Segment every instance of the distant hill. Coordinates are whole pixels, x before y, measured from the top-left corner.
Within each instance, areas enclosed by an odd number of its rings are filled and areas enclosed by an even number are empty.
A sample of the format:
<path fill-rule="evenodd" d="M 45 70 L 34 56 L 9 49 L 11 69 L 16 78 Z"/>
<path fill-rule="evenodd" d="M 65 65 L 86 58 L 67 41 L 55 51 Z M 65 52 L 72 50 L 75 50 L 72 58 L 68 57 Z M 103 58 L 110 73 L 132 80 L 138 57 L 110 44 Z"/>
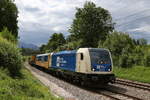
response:
<path fill-rule="evenodd" d="M 21 41 L 19 43 L 19 48 L 29 48 L 34 50 L 38 50 L 39 48 L 39 47 L 33 44 L 25 43 Z"/>

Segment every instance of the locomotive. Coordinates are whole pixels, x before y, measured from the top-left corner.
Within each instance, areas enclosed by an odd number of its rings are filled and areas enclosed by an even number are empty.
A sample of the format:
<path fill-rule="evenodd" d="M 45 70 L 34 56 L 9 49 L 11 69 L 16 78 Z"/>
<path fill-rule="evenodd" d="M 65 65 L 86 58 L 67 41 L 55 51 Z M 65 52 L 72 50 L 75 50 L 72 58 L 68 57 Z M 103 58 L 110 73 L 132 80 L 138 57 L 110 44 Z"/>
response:
<path fill-rule="evenodd" d="M 79 48 L 78 50 L 62 51 L 54 53 L 41 54 L 37 55 L 31 57 L 30 64 L 35 65 L 42 68 L 46 69 L 50 71 L 54 74 L 60 77 L 62 77 L 68 80 L 74 81 L 82 84 L 91 85 L 99 85 L 106 84 L 110 82 L 112 83 L 115 82 L 115 76 L 113 72 L 113 64 L 111 56 L 111 54 L 109 51 L 109 50 L 102 48 Z"/>

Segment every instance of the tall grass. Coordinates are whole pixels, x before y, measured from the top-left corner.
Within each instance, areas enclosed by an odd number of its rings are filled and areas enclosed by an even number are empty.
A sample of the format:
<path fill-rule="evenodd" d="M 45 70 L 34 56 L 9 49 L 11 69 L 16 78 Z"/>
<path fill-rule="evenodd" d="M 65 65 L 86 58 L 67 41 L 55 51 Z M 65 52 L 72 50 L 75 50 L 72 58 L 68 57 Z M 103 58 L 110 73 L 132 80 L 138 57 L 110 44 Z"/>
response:
<path fill-rule="evenodd" d="M 0 69 L 0 100 L 62 100 L 62 99 L 54 97 L 46 87 L 42 86 L 42 84 L 36 79 L 32 76 L 30 72 L 27 71 L 29 70 L 23 69 L 21 71 L 23 75 L 23 79 L 15 79 L 10 77 L 7 73 L 9 73 L 7 69 Z"/>
<path fill-rule="evenodd" d="M 118 67 L 114 67 L 114 73 L 115 73 L 117 77 L 123 78 L 131 80 L 134 80 L 142 82 L 150 83 L 150 67 L 139 66 L 135 66 L 131 68 L 124 68 Z"/>

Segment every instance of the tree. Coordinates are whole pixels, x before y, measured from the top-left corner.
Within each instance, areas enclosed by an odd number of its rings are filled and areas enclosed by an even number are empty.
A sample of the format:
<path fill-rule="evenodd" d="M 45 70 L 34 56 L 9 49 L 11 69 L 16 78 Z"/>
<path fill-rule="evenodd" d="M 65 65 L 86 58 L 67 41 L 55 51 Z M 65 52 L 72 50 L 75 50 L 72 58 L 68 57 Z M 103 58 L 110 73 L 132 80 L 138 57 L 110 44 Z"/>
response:
<path fill-rule="evenodd" d="M 18 33 L 18 28 L 17 23 L 18 23 L 17 19 L 18 15 L 18 11 L 16 6 L 13 2 L 12 0 L 0 0 L 0 33 L 2 31 L 4 27 L 7 27 L 10 32 L 12 32 L 12 33 L 17 39 Z"/>
<path fill-rule="evenodd" d="M 58 47 L 66 43 L 66 41 L 63 34 L 61 33 L 54 33 L 50 38 L 48 43 L 47 43 L 45 51 L 46 50 L 55 51 Z"/>
<path fill-rule="evenodd" d="M 65 49 L 70 50 L 74 50 L 78 49 L 81 45 L 81 42 L 83 41 L 79 40 L 78 41 L 74 41 L 68 42 L 65 44 L 60 46 L 57 51 L 58 51 L 67 50 Z"/>
<path fill-rule="evenodd" d="M 141 38 L 136 41 L 137 43 L 137 45 L 147 45 L 147 40 L 143 38 Z"/>
<path fill-rule="evenodd" d="M 46 45 L 45 44 L 41 45 L 40 50 L 40 51 L 44 53 L 46 49 Z"/>
<path fill-rule="evenodd" d="M 146 53 L 148 54 L 144 56 L 144 64 L 146 67 L 150 67 L 150 52 L 148 53 Z"/>
<path fill-rule="evenodd" d="M 84 8 L 77 8 L 77 11 L 75 15 L 75 19 L 73 20 L 73 24 L 72 24 L 70 29 L 69 30 L 70 34 L 71 32 L 70 38 L 74 40 L 82 39 L 83 41 L 82 46 L 91 47 L 97 47 L 98 43 L 99 40 L 104 41 L 109 33 L 109 32 L 113 31 L 114 27 L 114 23 L 112 22 L 112 18 L 110 12 L 106 10 L 105 9 L 100 7 L 96 7 L 96 5 L 92 2 L 87 2 L 84 4 Z"/>
<path fill-rule="evenodd" d="M 38 54 L 42 53 L 38 50 L 34 50 L 30 48 L 21 48 L 22 55 L 25 56 L 29 56 Z"/>
<path fill-rule="evenodd" d="M 134 61 L 133 56 L 132 58 L 134 52 L 135 46 L 134 40 L 127 34 L 126 33 L 118 32 L 114 31 L 116 32 L 114 32 L 107 36 L 107 38 L 103 44 L 103 46 L 100 42 L 99 47 L 106 48 L 108 48 L 110 50 L 113 57 L 114 65 L 124 67 L 131 67 L 134 63 Z"/>
<path fill-rule="evenodd" d="M 123 53 L 132 53 L 135 47 L 134 41 L 128 34 L 120 32 L 115 32 L 117 31 L 114 32 L 109 35 L 108 35 L 106 40 L 103 44 L 102 46 L 100 42 L 99 47 L 102 47 L 107 48 L 114 54 L 112 55 L 119 56 Z"/>

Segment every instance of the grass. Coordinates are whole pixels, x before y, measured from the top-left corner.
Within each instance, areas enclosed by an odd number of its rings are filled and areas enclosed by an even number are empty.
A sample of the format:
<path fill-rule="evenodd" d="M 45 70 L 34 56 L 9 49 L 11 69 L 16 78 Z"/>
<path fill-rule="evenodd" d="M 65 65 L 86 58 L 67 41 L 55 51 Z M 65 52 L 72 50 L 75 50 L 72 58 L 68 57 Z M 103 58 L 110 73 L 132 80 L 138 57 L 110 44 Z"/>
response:
<path fill-rule="evenodd" d="M 50 92 L 47 87 L 43 86 L 36 78 L 34 78 L 30 72 L 24 68 L 21 71 L 23 75 L 23 78 L 15 78 L 17 79 L 12 78 L 8 75 L 8 71 L 5 69 L 0 69 L 0 100 L 62 100 L 62 98 L 58 98 L 53 96 Z"/>
<path fill-rule="evenodd" d="M 114 67 L 114 72 L 117 77 L 126 79 L 138 81 L 148 83 L 150 83 L 150 67 L 139 66 L 135 66 L 131 68 L 126 68 Z"/>

